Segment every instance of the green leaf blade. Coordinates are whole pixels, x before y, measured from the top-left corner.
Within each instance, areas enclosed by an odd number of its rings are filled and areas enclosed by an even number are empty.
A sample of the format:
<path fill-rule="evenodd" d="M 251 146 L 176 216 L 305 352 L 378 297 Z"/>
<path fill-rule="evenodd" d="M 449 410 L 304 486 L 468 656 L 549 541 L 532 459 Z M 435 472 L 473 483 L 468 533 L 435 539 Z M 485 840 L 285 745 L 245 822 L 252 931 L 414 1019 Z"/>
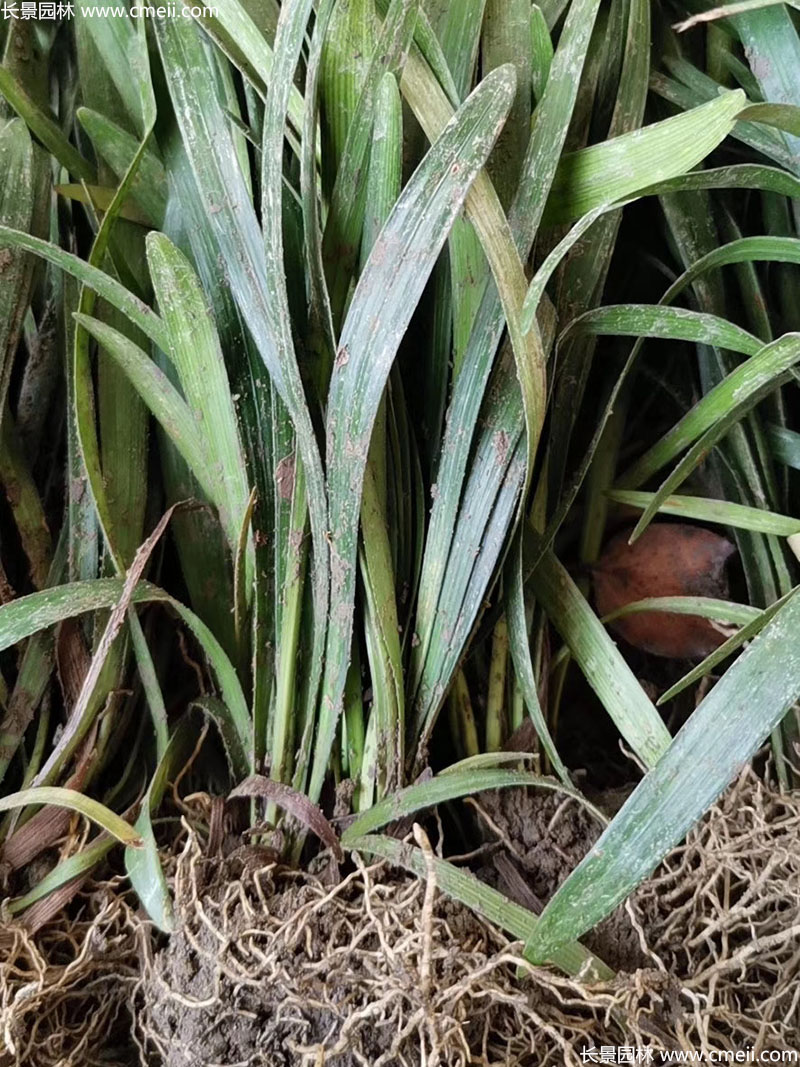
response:
<path fill-rule="evenodd" d="M 358 283 L 342 333 L 328 399 L 327 445 L 332 567 L 332 623 L 329 633 L 323 703 L 326 720 L 318 734 L 311 794 L 316 800 L 323 778 L 344 691 L 352 625 L 358 519 L 368 450 L 375 417 L 397 349 L 452 223 L 487 157 L 513 99 L 515 79 L 511 68 L 499 68 L 484 80 L 446 128 L 403 193 L 377 239 Z"/>
<path fill-rule="evenodd" d="M 712 804 L 800 696 L 800 656 L 797 651 L 796 634 L 800 619 L 800 598 L 793 597 L 701 703 L 654 769 L 646 775 L 604 834 L 547 905 L 529 947 L 532 958 L 540 962 L 551 957 L 559 945 L 579 937 L 608 914 L 647 876 Z"/>

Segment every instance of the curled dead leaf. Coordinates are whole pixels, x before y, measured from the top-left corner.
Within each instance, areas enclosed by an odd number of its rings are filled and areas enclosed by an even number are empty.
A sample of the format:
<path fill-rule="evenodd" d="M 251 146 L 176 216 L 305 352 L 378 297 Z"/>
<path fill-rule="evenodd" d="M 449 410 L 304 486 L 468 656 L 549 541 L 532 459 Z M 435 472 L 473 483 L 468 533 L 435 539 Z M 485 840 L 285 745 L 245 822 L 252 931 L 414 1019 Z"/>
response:
<path fill-rule="evenodd" d="M 337 861 L 343 861 L 343 853 L 338 836 L 330 823 L 325 817 L 321 809 L 304 794 L 287 785 L 255 773 L 243 781 L 229 793 L 228 800 L 246 797 L 260 797 L 271 801 L 291 814 L 316 835 L 326 847 L 330 848 Z"/>
<path fill-rule="evenodd" d="M 728 584 L 724 567 L 735 549 L 727 539 L 705 528 L 685 524 L 653 522 L 633 545 L 627 544 L 631 529 L 626 529 L 612 538 L 593 571 L 595 603 L 599 615 L 605 616 L 633 602 L 652 597 L 691 596 L 728 598 Z M 633 646 L 656 655 L 669 658 L 700 659 L 714 651 L 725 639 L 726 633 L 712 621 L 698 616 L 661 612 L 641 612 L 610 622 L 611 628 Z"/>

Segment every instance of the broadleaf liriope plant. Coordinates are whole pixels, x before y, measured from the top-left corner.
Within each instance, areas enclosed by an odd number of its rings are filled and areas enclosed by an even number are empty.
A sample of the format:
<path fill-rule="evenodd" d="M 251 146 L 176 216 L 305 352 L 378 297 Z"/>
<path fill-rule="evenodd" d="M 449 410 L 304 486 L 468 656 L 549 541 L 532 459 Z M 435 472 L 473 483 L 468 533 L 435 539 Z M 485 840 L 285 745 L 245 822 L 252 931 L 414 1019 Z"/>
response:
<path fill-rule="evenodd" d="M 8 907 L 16 914 L 93 869 L 122 837 L 129 876 L 152 920 L 168 931 L 174 921 L 153 823 L 169 782 L 188 770 L 210 792 L 262 774 L 331 811 L 334 786 L 356 816 L 341 843 L 425 873 L 430 857 L 375 833 L 392 821 L 487 788 L 552 788 L 584 804 L 556 730 L 567 671 L 580 672 L 645 773 L 627 804 L 605 829 L 602 851 L 575 870 L 539 920 L 441 859 L 436 883 L 526 941 L 531 957 L 602 978 L 609 969 L 575 941 L 653 869 L 770 733 L 779 775 L 789 781 L 800 661 L 791 645 L 795 614 L 793 483 L 800 447 L 789 413 L 800 352 L 796 305 L 799 98 L 790 74 L 800 50 L 793 16 L 771 5 L 738 4 L 708 72 L 698 66 L 697 23 L 681 37 L 649 0 L 458 0 L 298 0 L 266 7 L 226 0 L 194 19 L 97 17 L 80 1 L 74 18 L 35 39 L 27 22 L 4 26 L 0 272 L 0 477 L 7 488 L 0 615 L 0 752 L 6 857 L 26 820 L 35 819 L 43 849 L 61 836 L 71 807 L 112 832 L 92 838 Z M 592 607 L 581 569 L 595 563 L 613 508 L 640 510 L 634 539 L 659 512 L 730 529 L 738 542 L 749 604 L 700 598 L 660 605 L 739 624 L 725 643 L 664 695 L 671 699 L 756 638 L 674 737 Z M 286 854 L 299 860 L 305 834 L 263 790 L 250 809 L 258 824 L 280 825 Z M 535 771 L 503 746 L 527 718 L 534 727 Z M 202 737 L 222 758 L 196 761 Z M 35 42 L 35 65 L 14 58 Z M 650 40 L 670 41 L 662 63 Z M 551 630 L 564 646 L 549 656 Z"/>

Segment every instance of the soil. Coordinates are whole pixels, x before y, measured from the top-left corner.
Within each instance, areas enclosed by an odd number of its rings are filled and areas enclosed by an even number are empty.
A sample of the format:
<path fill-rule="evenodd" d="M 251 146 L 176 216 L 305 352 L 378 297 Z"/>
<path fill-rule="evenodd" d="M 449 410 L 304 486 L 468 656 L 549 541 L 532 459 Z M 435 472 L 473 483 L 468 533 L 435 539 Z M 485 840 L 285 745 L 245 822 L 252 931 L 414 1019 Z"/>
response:
<path fill-rule="evenodd" d="M 437 894 L 432 907 L 426 904 L 426 883 L 379 865 L 360 865 L 333 888 L 307 873 L 250 863 L 242 850 L 225 863 L 204 858 L 195 838 L 189 841 L 175 875 L 181 926 L 160 951 L 149 953 L 136 999 L 138 1033 L 147 1067 L 176 1067 L 249 1064 L 279 1067 L 330 1064 L 340 1067 L 409 1067 L 423 1063 L 446 1065 L 561 1063 L 569 1043 L 587 1034 L 623 1039 L 618 1022 L 604 1022 L 593 992 L 574 985 L 571 1021 L 554 1025 L 561 1016 L 560 999 L 570 982 L 524 964 L 531 981 L 521 983 L 516 972 L 521 962 L 507 938 L 463 906 Z"/>
<path fill-rule="evenodd" d="M 485 841 L 500 843 L 501 848 L 479 872 L 479 877 L 521 904 L 539 913 L 561 884 L 587 853 L 603 831 L 599 821 L 575 800 L 554 792 L 518 789 L 482 793 L 474 803 Z M 614 970 L 631 973 L 650 964 L 641 947 L 638 933 L 624 907 L 620 907 L 584 939 L 584 943 Z"/>
<path fill-rule="evenodd" d="M 148 1051 L 145 1062 L 172 1067 L 186 1067 L 200 1063 L 203 1056 L 210 1062 L 222 1064 L 257 1061 L 281 1067 L 295 1064 L 304 1047 L 322 1047 L 347 1019 L 354 992 L 368 977 L 359 966 L 344 969 L 335 987 L 329 981 L 330 958 L 339 949 L 334 909 L 314 909 L 319 899 L 313 884 L 271 864 L 262 869 L 256 852 L 246 847 L 222 864 L 197 858 L 182 903 L 184 922 L 165 948 L 152 959 L 140 991 L 142 1009 L 139 1021 Z M 379 1028 L 359 1034 L 359 1053 L 373 1063 L 385 1049 Z M 262 943 L 274 941 L 270 929 L 289 934 L 266 968 Z M 263 923 L 253 924 L 252 906 L 262 893 L 270 912 L 261 916 Z M 360 1063 L 350 1052 L 338 1058 L 343 1067 Z M 302 963 L 321 963 L 296 981 Z M 340 899 L 345 914 L 353 894 L 343 893 Z M 303 923 L 299 916 L 316 910 L 315 921 Z"/>

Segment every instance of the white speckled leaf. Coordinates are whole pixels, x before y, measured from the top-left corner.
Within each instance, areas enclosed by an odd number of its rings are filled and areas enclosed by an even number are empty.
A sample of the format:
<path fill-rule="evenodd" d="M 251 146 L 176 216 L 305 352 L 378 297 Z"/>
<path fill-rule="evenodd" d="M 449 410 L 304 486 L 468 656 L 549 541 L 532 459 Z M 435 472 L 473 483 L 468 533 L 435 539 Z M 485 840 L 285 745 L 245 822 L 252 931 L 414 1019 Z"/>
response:
<path fill-rule="evenodd" d="M 675 738 L 656 766 L 647 774 L 593 848 L 549 902 L 527 947 L 529 956 L 538 961 L 551 958 L 560 946 L 579 937 L 615 909 L 699 820 L 800 697 L 800 652 L 796 640 L 800 623 L 800 599 L 794 595 L 710 692 Z"/>
<path fill-rule="evenodd" d="M 331 621 L 329 630 L 322 706 L 310 790 L 312 800 L 319 796 L 341 707 L 349 656 L 356 578 L 356 551 L 361 497 L 369 444 L 376 413 L 397 350 L 438 255 L 473 183 L 485 162 L 511 104 L 515 87 L 514 69 L 502 66 L 485 78 L 452 119 L 409 182 L 378 237 L 358 282 L 342 332 L 328 397 L 327 456 L 331 542 Z"/>

